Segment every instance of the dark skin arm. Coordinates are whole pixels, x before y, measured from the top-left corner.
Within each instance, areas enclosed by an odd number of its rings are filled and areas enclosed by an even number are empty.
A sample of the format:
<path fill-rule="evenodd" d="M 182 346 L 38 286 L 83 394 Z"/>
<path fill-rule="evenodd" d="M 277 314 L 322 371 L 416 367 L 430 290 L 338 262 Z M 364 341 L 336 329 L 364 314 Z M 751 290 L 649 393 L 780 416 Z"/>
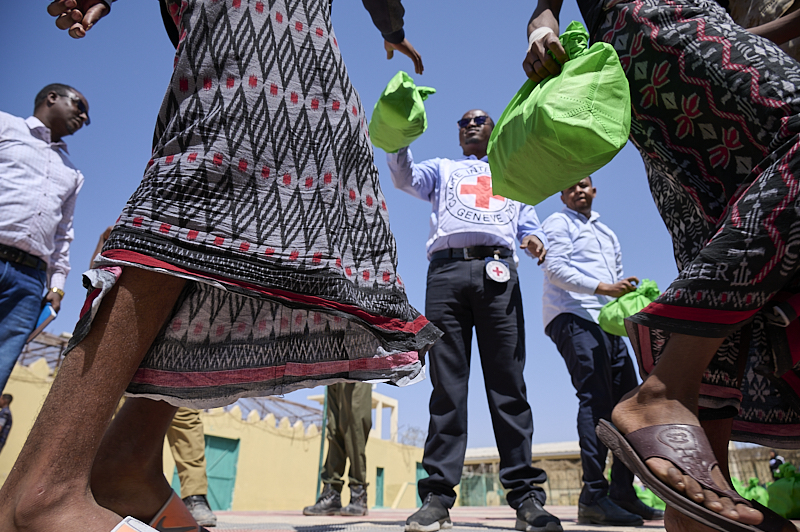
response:
<path fill-rule="evenodd" d="M 74 38 L 83 38 L 88 30 L 98 21 L 110 11 L 104 3 L 99 0 L 56 0 L 50 3 L 47 9 L 50 15 L 56 17 L 56 25 L 59 29 L 68 30 L 69 35 Z"/>
<path fill-rule="evenodd" d="M 603 283 L 601 281 L 595 291 L 596 294 L 614 297 L 619 297 L 625 294 L 636 290 L 636 286 L 639 282 L 638 278 L 632 276 L 613 284 Z"/>
<path fill-rule="evenodd" d="M 795 38 L 800 37 L 800 9 L 793 8 L 793 10 L 778 19 L 756 27 L 748 28 L 750 32 L 770 40 L 779 45 L 783 44 Z"/>
<path fill-rule="evenodd" d="M 529 38 L 537 29 L 545 27 L 553 31 L 542 33 L 529 45 L 528 51 L 523 62 L 523 68 L 526 74 L 531 80 L 538 82 L 551 75 L 560 73 L 562 64 L 568 60 L 567 55 L 558 38 L 559 30 L 559 23 L 558 18 L 562 4 L 562 0 L 540 0 L 528 24 L 527 30 Z M 546 52 L 551 51 L 557 60 L 555 60 Z"/>
<path fill-rule="evenodd" d="M 69 35 L 74 38 L 83 38 L 91 27 L 107 14 L 109 10 L 101 0 L 55 0 L 48 7 L 48 13 L 56 18 L 56 26 L 60 29 L 69 31 Z M 423 74 L 424 68 L 420 55 L 406 38 L 400 43 L 394 44 L 384 40 L 384 47 L 387 53 L 387 59 L 392 59 L 395 50 L 411 58 L 416 74 Z"/>
<path fill-rule="evenodd" d="M 387 60 L 392 59 L 395 50 L 411 58 L 414 65 L 415 74 L 423 74 L 424 68 L 420 54 L 418 53 L 407 39 L 403 39 L 401 43 L 396 44 L 390 43 L 384 39 L 384 47 L 387 53 Z"/>

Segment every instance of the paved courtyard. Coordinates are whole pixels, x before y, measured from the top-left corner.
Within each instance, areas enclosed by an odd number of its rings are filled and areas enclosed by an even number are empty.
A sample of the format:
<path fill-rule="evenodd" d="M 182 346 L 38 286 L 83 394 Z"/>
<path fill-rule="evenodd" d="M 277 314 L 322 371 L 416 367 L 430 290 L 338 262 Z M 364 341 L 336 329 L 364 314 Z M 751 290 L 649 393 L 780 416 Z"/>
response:
<path fill-rule="evenodd" d="M 299 532 L 401 532 L 405 520 L 414 510 L 371 509 L 369 515 L 364 517 L 306 517 L 299 511 L 240 512 L 236 511 L 217 512 L 218 526 L 210 532 L 251 532 L 274 531 Z M 454 523 L 453 532 L 477 532 L 514 529 L 515 521 L 515 513 L 510 507 L 458 507 L 451 510 L 451 517 Z M 608 532 L 663 532 L 663 521 L 646 522 L 643 527 L 610 527 L 577 525 L 577 508 L 573 506 L 547 506 L 547 510 L 561 518 L 565 531 Z"/>

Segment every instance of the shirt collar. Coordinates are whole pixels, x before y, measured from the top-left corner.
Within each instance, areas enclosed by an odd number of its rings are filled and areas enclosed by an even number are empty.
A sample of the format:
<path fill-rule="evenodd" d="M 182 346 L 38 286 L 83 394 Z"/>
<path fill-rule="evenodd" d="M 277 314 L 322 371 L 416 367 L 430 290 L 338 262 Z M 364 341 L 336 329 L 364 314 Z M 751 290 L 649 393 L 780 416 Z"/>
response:
<path fill-rule="evenodd" d="M 477 156 L 471 155 L 466 157 L 463 157 L 459 160 L 478 160 Z M 488 155 L 485 156 L 479 159 L 480 160 L 488 163 Z"/>
<path fill-rule="evenodd" d="M 591 215 L 588 219 L 584 214 L 580 213 L 565 206 L 563 209 L 563 212 L 568 213 L 572 215 L 582 221 L 587 222 L 593 222 L 597 220 L 600 216 L 596 211 L 591 211 Z"/>
<path fill-rule="evenodd" d="M 25 121 L 30 130 L 32 136 L 49 144 L 53 148 L 62 150 L 68 154 L 67 144 L 62 140 L 55 142 L 51 142 L 51 130 L 41 122 L 41 120 L 34 116 L 30 116 Z"/>

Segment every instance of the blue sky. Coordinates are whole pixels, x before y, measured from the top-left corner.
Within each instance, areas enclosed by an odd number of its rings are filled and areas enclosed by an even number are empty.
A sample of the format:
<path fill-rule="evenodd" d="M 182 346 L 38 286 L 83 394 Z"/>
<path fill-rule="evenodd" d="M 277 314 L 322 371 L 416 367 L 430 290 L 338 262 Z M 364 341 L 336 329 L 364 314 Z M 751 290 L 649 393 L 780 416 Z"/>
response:
<path fill-rule="evenodd" d="M 89 100 L 92 125 L 67 138 L 72 160 L 85 174 L 86 182 L 78 200 L 72 256 L 73 272 L 68 278 L 62 312 L 49 330 L 55 334 L 73 329 L 84 297 L 79 275 L 87 266 L 101 231 L 114 222 L 141 178 L 150 153 L 155 118 L 170 77 L 174 52 L 163 29 L 156 0 L 119 0 L 109 15 L 78 42 L 57 29 L 45 10 L 48 2 L 13 2 L 3 11 L 6 23 L 0 37 L 0 110 L 20 116 L 30 116 L 34 95 L 47 83 L 60 82 L 78 87 Z M 535 3 L 504 0 L 405 0 L 407 37 L 422 55 L 426 70 L 423 76 L 413 76 L 417 83 L 438 89 L 426 102 L 429 130 L 412 145 L 415 158 L 460 157 L 456 121 L 467 109 L 482 108 L 496 119 L 525 80 L 521 65 L 526 45 L 526 24 Z M 654 206 L 638 153 L 629 143 L 612 162 L 593 176 L 599 194 L 594 206 L 621 241 L 626 274 L 656 280 L 663 290 L 677 274 L 669 237 Z M 523 256 L 519 272 L 525 308 L 527 360 L 525 376 L 534 415 L 534 443 L 576 440 L 577 401 L 562 358 L 543 330 L 541 315 L 542 273 L 532 260 Z M 400 69 L 413 74 L 412 62 L 399 54 L 387 62 L 381 38 L 359 0 L 334 0 L 333 25 L 352 80 L 369 114 L 387 81 Z M 383 151 L 374 150 L 399 251 L 399 271 L 406 284 L 410 301 L 421 311 L 424 307 L 427 261 L 424 253 L 431 205 L 392 188 Z M 469 448 L 495 445 L 475 345 L 469 407 Z M 380 392 L 400 400 L 400 426 L 427 430 L 430 383 L 426 381 L 403 389 L 379 384 Z M 536 207 L 541 220 L 562 208 L 559 197 L 551 197 Z M 561 27 L 581 18 L 574 2 L 565 2 Z M 307 395 L 320 393 L 320 389 L 297 391 L 285 398 L 303 403 Z"/>

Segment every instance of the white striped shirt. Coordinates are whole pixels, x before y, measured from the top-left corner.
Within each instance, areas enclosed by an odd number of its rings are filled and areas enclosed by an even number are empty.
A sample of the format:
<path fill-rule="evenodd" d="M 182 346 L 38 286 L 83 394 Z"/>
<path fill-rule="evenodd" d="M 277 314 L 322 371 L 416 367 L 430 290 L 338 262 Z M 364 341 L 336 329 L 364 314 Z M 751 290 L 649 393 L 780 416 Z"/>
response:
<path fill-rule="evenodd" d="M 83 174 L 73 166 L 67 156 L 67 146 L 63 141 L 51 142 L 50 131 L 36 116 L 23 119 L 0 111 L 0 244 L 16 248 L 41 258 L 48 264 L 49 286 L 63 289 L 69 269 L 69 246 L 74 237 L 73 216 L 76 199 L 84 181 Z"/>

